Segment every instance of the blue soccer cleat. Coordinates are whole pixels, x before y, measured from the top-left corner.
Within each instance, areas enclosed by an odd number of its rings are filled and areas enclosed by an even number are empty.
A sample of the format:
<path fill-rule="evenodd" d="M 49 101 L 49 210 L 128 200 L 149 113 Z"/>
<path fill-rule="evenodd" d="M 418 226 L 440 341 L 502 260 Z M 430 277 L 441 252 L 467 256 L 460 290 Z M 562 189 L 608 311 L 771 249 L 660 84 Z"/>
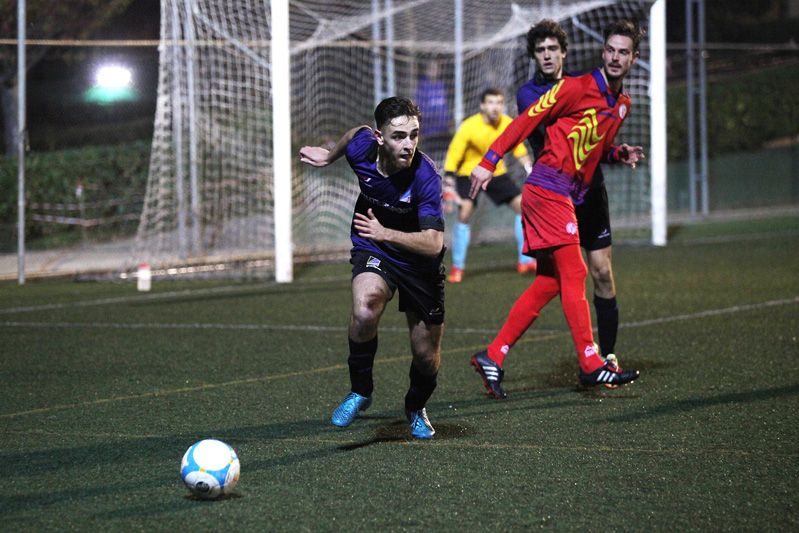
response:
<path fill-rule="evenodd" d="M 410 423 L 410 432 L 413 437 L 421 439 L 429 439 L 434 436 L 435 432 L 427 416 L 426 409 L 424 408 L 414 411 L 406 410 L 406 416 Z"/>
<path fill-rule="evenodd" d="M 359 411 L 365 411 L 371 404 L 371 397 L 362 396 L 354 392 L 350 392 L 344 399 L 340 405 L 333 412 L 331 419 L 332 424 L 339 427 L 347 427 L 354 421 Z"/>

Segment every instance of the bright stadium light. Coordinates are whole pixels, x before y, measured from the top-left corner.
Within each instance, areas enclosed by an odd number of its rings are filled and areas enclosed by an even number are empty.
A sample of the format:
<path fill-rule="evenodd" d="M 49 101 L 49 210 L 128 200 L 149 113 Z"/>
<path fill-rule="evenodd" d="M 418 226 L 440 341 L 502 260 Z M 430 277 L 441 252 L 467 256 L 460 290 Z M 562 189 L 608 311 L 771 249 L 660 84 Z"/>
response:
<path fill-rule="evenodd" d="M 84 98 L 87 102 L 105 105 L 125 101 L 132 101 L 136 99 L 137 94 L 133 87 L 133 72 L 130 68 L 120 65 L 107 65 L 100 65 L 94 73 L 94 85 L 85 92 Z"/>
<path fill-rule="evenodd" d="M 96 86 L 107 89 L 122 89 L 132 86 L 132 71 L 128 68 L 122 66 L 112 65 L 106 65 L 98 68 L 95 74 Z"/>

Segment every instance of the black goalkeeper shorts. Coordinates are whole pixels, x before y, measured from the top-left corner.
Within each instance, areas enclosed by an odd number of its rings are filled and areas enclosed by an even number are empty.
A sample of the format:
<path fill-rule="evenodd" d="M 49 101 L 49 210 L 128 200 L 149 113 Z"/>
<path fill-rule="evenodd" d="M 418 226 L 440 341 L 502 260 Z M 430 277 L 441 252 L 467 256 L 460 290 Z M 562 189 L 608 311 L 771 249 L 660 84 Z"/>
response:
<path fill-rule="evenodd" d="M 515 197 L 521 195 L 521 190 L 508 173 L 492 178 L 485 192 L 481 190 L 473 201 L 475 207 L 477 207 L 479 197 L 484 192 L 488 195 L 492 202 L 497 206 L 510 203 Z M 456 176 L 456 189 L 460 197 L 464 199 L 469 199 L 469 195 L 471 184 L 469 176 Z"/>

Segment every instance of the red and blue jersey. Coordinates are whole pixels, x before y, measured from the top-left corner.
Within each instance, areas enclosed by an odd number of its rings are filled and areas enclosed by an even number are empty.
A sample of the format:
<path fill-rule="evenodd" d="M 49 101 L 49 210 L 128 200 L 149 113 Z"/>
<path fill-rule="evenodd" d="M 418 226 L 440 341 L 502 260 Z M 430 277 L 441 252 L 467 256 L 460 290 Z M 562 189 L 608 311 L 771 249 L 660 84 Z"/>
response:
<path fill-rule="evenodd" d="M 551 80 L 544 77 L 538 70 L 534 77 L 519 87 L 516 97 L 518 113 L 521 114 L 545 93 L 554 86 L 558 80 Z M 542 124 L 541 124 L 527 137 L 535 159 L 537 159 L 544 146 L 546 127 Z M 591 181 L 591 187 L 600 187 L 604 182 L 604 178 L 601 166 L 597 166 Z M 570 77 L 580 76 L 580 73 L 565 73 L 565 76 Z"/>
<path fill-rule="evenodd" d="M 427 229 L 444 230 L 444 221 L 441 203 L 442 181 L 433 162 L 424 154 L 417 150 L 410 166 L 389 176 L 382 174 L 377 168 L 378 145 L 372 129 L 362 128 L 355 134 L 346 147 L 346 159 L 358 178 L 360 191 L 354 212 L 366 215 L 369 208 L 384 227 L 404 232 L 416 232 Z M 386 242 L 378 242 L 359 236 L 353 224 L 351 228 L 351 239 L 354 249 L 377 253 L 399 267 L 418 272 L 436 272 L 443 256 L 433 257 L 415 253 Z"/>
<path fill-rule="evenodd" d="M 545 142 L 527 182 L 572 198 L 575 203 L 581 203 L 601 161 L 610 162 L 618 161 L 617 149 L 612 145 L 614 139 L 630 111 L 632 103 L 628 94 L 621 90 L 617 96 L 611 93 L 600 70 L 596 68 L 593 72 L 581 76 L 561 79 L 525 109 L 494 142 L 479 165 L 493 172 L 502 156 L 533 133 L 540 124 L 546 127 Z"/>

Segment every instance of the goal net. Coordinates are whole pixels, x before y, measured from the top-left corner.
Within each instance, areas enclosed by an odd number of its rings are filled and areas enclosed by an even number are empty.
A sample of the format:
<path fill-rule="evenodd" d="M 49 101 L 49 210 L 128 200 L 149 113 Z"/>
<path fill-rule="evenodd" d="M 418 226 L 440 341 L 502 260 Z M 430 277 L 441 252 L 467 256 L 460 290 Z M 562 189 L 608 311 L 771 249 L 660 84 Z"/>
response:
<path fill-rule="evenodd" d="M 373 109 L 381 98 L 395 94 L 413 97 L 422 109 L 421 149 L 440 164 L 458 121 L 478 111 L 480 92 L 491 85 L 505 90 L 508 115 L 516 115 L 515 92 L 534 72 L 526 53 L 525 35 L 530 26 L 545 17 L 560 21 L 569 36 L 566 71 L 587 72 L 600 63 L 602 27 L 619 18 L 632 18 L 647 29 L 650 1 L 583 0 L 579 1 L 419 0 L 290 0 L 291 131 L 274 131 L 272 123 L 272 85 L 270 62 L 271 20 L 268 1 L 232 0 L 162 0 L 159 89 L 150 169 L 146 196 L 132 260 L 196 273 L 231 272 L 229 264 L 250 275 L 269 275 L 275 241 L 272 136 L 290 136 L 293 155 L 304 145 L 332 144 L 351 126 L 373 123 Z M 301 165 L 294 156 L 291 179 L 291 231 L 295 260 L 345 257 L 349 246 L 349 227 L 358 184 L 344 161 L 321 169 Z M 631 228 L 631 238 L 648 240 L 650 209 L 650 175 L 645 165 L 634 170 L 606 167 L 613 231 Z M 634 101 L 633 111 L 616 139 L 643 146 L 649 154 L 649 47 L 644 39 L 640 59 L 624 82 Z M 512 239 L 512 212 L 482 203 L 473 222 L 474 241 Z"/>

